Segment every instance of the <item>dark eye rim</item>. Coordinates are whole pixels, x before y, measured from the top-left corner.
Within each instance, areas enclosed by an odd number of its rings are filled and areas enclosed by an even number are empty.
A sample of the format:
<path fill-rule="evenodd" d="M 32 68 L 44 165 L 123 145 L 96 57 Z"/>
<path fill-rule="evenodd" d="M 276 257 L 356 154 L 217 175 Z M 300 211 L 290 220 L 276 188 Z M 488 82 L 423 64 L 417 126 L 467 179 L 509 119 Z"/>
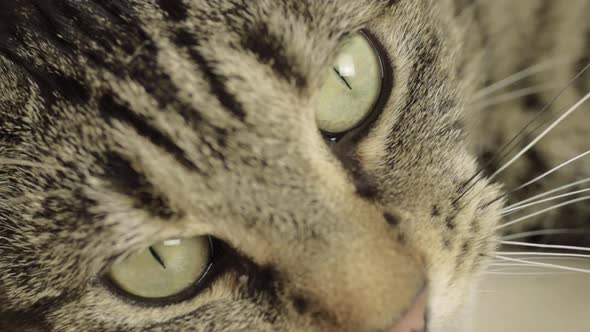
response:
<path fill-rule="evenodd" d="M 393 76 L 393 66 L 390 58 L 385 48 L 378 38 L 369 29 L 362 29 L 358 31 L 368 42 L 373 48 L 377 56 L 381 71 L 381 91 L 372 109 L 367 113 L 369 114 L 355 126 L 350 129 L 340 133 L 331 133 L 326 131 L 320 130 L 325 139 L 332 144 L 336 144 L 345 137 L 348 138 L 352 136 L 357 137 L 367 133 L 371 126 L 381 114 L 391 95 L 394 81 Z"/>
<path fill-rule="evenodd" d="M 107 272 L 101 279 L 102 283 L 108 291 L 123 301 L 135 306 L 146 307 L 161 307 L 167 305 L 177 304 L 193 298 L 210 286 L 213 281 L 224 271 L 224 265 L 220 262 L 224 260 L 225 254 L 221 241 L 207 235 L 209 243 L 209 262 L 207 267 L 199 279 L 194 282 L 194 283 L 178 293 L 166 297 L 158 298 L 146 298 L 129 293 L 120 288 Z"/>

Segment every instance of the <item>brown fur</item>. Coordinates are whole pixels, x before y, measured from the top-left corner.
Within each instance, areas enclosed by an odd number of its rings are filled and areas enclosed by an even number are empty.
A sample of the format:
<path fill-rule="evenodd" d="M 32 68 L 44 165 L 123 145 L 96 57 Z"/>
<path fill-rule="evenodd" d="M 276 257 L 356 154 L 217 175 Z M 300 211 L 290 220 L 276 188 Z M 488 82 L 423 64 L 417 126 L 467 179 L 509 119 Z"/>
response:
<path fill-rule="evenodd" d="M 498 245 L 497 227 L 503 202 L 499 186 L 482 177 L 469 181 L 478 171 L 479 152 L 497 152 L 530 114 L 517 100 L 495 109 L 474 110 L 472 97 L 485 86 L 534 63 L 562 55 L 577 60 L 590 49 L 582 40 L 590 25 L 581 14 L 589 1 L 554 3 L 543 24 L 535 13 L 544 1 L 441 1 L 419 0 L 379 1 L 155 1 L 17 1 L 0 1 L 0 52 L 0 323 L 3 330 L 80 331 L 387 331 L 426 284 L 430 290 L 429 331 L 448 332 L 461 330 L 478 276 Z M 362 28 L 372 32 L 385 49 L 393 70 L 393 92 L 366 135 L 343 142 L 345 148 L 330 149 L 316 127 L 311 100 L 322 82 L 321 74 L 348 36 Z M 113 294 L 101 279 L 112 264 L 131 253 L 168 238 L 210 234 L 227 244 L 235 259 L 197 296 L 175 304 L 148 307 Z M 535 149 L 552 166 L 580 152 L 588 129 L 588 107 Z M 577 72 L 572 61 L 534 79 L 562 86 Z M 501 178 L 508 188 L 521 182 L 535 163 L 524 159 Z M 564 183 L 588 174 L 588 160 L 560 173 L 551 184 Z M 552 107 L 556 110 L 579 99 L 585 91 L 572 89 Z M 578 222 L 587 226 L 587 211 L 580 207 Z M 538 96 L 544 102 L 552 97 L 549 93 Z"/>

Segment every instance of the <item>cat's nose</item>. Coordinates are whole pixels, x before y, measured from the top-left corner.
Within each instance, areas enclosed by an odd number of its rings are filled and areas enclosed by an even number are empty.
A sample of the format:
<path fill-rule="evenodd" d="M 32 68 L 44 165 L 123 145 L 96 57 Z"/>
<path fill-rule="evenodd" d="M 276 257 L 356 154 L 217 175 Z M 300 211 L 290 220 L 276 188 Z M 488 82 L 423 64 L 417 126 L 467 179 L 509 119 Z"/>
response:
<path fill-rule="evenodd" d="M 389 224 L 382 220 L 378 225 L 374 218 L 375 225 L 374 229 L 365 231 L 361 228 L 355 228 L 349 239 L 346 230 L 341 232 L 342 241 L 334 241 L 329 248 L 317 253 L 318 258 L 312 261 L 322 265 L 313 265 L 309 273 L 302 274 L 302 265 L 298 265 L 300 279 L 294 280 L 294 284 L 309 286 L 300 290 L 301 296 L 307 300 L 307 310 L 301 314 L 310 316 L 320 327 L 326 322 L 330 328 L 318 328 L 317 331 L 366 332 L 421 332 L 425 327 L 424 317 L 427 305 L 428 292 L 424 291 L 427 285 L 426 271 L 420 256 L 397 243 L 395 234 L 388 231 Z M 311 314 L 317 312 L 329 312 L 331 321 L 323 322 Z"/>
<path fill-rule="evenodd" d="M 426 289 L 421 291 L 417 298 L 414 301 L 408 309 L 403 315 L 388 332 L 421 332 L 426 331 L 426 327 L 427 323 L 426 319 L 427 315 L 428 295 L 428 292 Z"/>

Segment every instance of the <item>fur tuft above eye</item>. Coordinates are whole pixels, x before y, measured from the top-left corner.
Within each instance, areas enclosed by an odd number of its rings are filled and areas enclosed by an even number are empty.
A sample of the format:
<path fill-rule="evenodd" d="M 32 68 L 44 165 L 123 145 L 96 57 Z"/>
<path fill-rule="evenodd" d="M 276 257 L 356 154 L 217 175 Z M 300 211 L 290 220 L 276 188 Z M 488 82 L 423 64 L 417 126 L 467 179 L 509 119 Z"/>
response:
<path fill-rule="evenodd" d="M 379 99 L 383 85 L 383 68 L 380 56 L 371 39 L 364 32 L 360 32 L 349 39 L 338 55 L 333 65 L 326 69 L 324 82 L 315 99 L 316 111 L 316 119 L 319 129 L 328 134 L 341 134 L 358 126 L 371 114 Z"/>

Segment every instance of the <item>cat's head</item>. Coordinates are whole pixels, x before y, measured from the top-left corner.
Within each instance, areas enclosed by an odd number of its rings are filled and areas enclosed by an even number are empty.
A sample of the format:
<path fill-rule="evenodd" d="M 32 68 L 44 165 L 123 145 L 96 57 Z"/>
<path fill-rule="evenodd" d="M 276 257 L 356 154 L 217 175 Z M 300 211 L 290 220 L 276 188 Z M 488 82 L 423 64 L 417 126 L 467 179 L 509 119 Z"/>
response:
<path fill-rule="evenodd" d="M 467 151 L 464 100 L 472 90 L 471 81 L 460 75 L 463 61 L 459 30 L 451 23 L 453 8 L 433 1 L 179 1 L 19 1 L 1 4 L 0 78 L 0 315 L 13 326 L 71 331 L 389 331 L 404 315 L 427 314 L 432 332 L 455 331 L 479 272 L 495 246 L 494 230 L 498 217 L 497 188 L 476 175 L 476 161 Z M 410 331 L 400 325 L 395 331 Z"/>

